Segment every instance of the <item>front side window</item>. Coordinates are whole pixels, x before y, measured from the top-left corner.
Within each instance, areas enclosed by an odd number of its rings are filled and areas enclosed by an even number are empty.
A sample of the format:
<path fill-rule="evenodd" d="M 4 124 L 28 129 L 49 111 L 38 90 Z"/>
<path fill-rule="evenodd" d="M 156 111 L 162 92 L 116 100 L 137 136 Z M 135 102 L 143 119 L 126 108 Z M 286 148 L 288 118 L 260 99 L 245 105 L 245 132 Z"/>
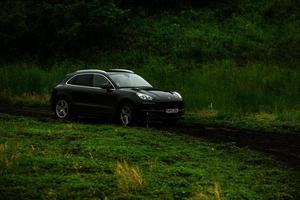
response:
<path fill-rule="evenodd" d="M 70 80 L 69 79 L 68 84 L 76 85 L 81 86 L 92 86 L 93 75 L 91 74 L 84 74 L 82 75 L 78 75 L 74 77 Z"/>
<path fill-rule="evenodd" d="M 94 87 L 100 87 L 105 84 L 108 84 L 109 83 L 107 79 L 104 77 L 100 75 L 94 75 L 93 84 Z"/>
<path fill-rule="evenodd" d="M 138 75 L 137 74 L 123 73 L 114 73 L 116 74 L 111 74 L 109 75 L 110 77 L 118 87 L 122 88 L 131 87 L 152 87 L 148 82 Z"/>

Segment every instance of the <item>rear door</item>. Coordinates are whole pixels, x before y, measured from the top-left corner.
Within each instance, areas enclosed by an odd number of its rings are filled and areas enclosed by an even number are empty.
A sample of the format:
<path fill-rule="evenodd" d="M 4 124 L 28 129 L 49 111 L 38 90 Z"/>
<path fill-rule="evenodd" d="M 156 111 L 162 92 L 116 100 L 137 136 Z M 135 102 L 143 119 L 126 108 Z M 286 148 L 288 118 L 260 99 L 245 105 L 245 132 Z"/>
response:
<path fill-rule="evenodd" d="M 74 110 L 79 113 L 89 113 L 93 111 L 93 107 L 94 107 L 92 103 L 93 99 L 93 74 L 87 74 L 89 73 L 85 74 L 82 74 L 76 75 L 70 79 L 67 83 L 68 84 L 71 91 L 71 94 L 73 102 Z"/>

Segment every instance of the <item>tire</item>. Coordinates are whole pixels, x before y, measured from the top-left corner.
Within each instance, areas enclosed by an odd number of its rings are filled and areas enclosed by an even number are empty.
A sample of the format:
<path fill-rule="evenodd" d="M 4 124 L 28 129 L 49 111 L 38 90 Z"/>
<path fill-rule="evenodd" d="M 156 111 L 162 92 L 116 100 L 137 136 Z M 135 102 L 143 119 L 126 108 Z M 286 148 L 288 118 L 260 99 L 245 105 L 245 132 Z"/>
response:
<path fill-rule="evenodd" d="M 123 103 L 120 107 L 120 108 L 118 113 L 119 123 L 124 126 L 128 126 L 134 124 L 135 120 L 135 111 L 133 105 L 129 103 Z"/>
<path fill-rule="evenodd" d="M 60 98 L 56 100 L 55 103 L 54 109 L 56 117 L 59 119 L 63 120 L 66 119 L 70 119 L 72 115 L 71 109 L 71 105 L 69 101 L 65 98 Z"/>

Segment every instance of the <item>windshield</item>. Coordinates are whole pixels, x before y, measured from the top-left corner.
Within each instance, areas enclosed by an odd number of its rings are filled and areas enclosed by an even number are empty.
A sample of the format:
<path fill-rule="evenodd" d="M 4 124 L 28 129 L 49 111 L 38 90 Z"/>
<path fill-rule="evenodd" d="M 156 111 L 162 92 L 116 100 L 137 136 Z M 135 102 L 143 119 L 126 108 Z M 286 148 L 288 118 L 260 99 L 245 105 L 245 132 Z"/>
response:
<path fill-rule="evenodd" d="M 109 77 L 114 81 L 117 86 L 122 88 L 123 87 L 152 87 L 148 82 L 138 75 L 137 74 L 123 73 L 118 73 L 114 74 L 110 74 Z"/>

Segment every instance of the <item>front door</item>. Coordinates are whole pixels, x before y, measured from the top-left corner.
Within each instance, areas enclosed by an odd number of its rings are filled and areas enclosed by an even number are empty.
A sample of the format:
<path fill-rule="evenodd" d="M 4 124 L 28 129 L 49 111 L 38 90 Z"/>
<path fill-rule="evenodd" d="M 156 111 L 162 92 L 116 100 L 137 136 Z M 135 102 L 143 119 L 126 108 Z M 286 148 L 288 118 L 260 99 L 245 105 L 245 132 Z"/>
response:
<path fill-rule="evenodd" d="M 114 89 L 102 89 L 101 86 L 109 84 L 111 85 L 111 84 L 107 78 L 102 75 L 96 74 L 94 74 L 93 79 L 93 88 L 94 86 L 93 93 L 93 103 L 95 107 L 99 112 L 100 114 L 109 115 L 111 115 L 110 116 L 114 114 L 115 107 L 117 106 L 117 100 L 116 93 Z"/>

